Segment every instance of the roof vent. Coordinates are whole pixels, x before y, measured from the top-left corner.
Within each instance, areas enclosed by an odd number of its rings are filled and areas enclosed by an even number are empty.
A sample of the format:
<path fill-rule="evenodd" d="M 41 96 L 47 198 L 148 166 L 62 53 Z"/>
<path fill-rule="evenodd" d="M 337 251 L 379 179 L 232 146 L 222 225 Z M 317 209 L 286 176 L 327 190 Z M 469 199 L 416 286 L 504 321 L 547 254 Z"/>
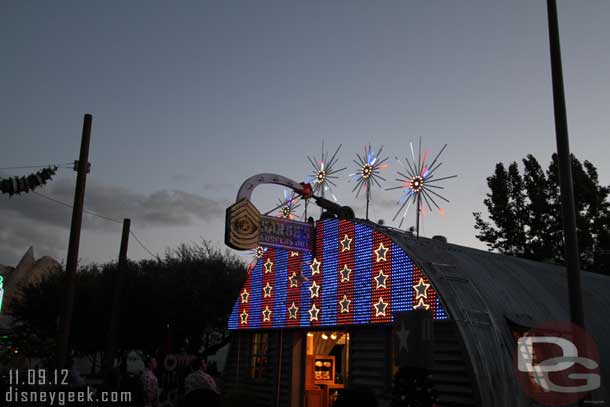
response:
<path fill-rule="evenodd" d="M 436 235 L 432 237 L 433 240 L 438 241 L 443 243 L 447 243 L 447 238 L 444 236 L 440 235 Z"/>

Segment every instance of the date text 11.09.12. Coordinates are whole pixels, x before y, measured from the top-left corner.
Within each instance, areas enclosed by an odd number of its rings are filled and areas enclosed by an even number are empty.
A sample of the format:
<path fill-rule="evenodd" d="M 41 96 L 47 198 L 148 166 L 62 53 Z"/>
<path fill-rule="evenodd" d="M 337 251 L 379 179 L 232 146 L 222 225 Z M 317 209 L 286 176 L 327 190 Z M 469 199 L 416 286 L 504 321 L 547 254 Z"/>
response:
<path fill-rule="evenodd" d="M 66 385 L 68 384 L 68 369 L 64 369 L 51 371 L 47 371 L 43 369 L 28 369 L 24 370 L 12 369 L 9 372 L 9 385 L 47 386 Z"/>

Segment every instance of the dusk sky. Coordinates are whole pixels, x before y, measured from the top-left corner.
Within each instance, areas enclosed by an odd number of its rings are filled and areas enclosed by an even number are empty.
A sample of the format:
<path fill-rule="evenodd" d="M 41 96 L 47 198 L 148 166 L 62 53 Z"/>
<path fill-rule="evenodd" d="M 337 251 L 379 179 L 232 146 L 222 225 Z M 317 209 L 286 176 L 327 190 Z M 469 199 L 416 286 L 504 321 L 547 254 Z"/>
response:
<path fill-rule="evenodd" d="M 545 0 L 495 1 L 255 1 L 37 2 L 10 0 L 0 3 L 0 168 L 68 162 L 78 159 L 83 113 L 94 115 L 85 208 L 115 219 L 132 218 L 132 229 L 151 251 L 161 254 L 183 242 L 209 240 L 223 249 L 224 209 L 233 202 L 241 182 L 255 173 L 273 172 L 301 181 L 312 169 L 305 156 L 318 155 L 323 141 L 331 151 L 343 143 L 338 165 L 344 167 L 336 194 L 342 204 L 353 205 L 358 217 L 364 217 L 364 200 L 355 200 L 348 174 L 354 172 L 353 160 L 369 141 L 374 147 L 383 145 L 392 165 L 382 173 L 388 180 L 384 187 L 396 186 L 394 156 L 407 156 L 410 141 L 421 139 L 431 155 L 448 143 L 438 175 L 460 175 L 442 184 L 451 203 L 444 205 L 445 218 L 436 213 L 424 217 L 422 235 L 444 234 L 450 242 L 485 249 L 475 237 L 473 211 L 485 211 L 486 180 L 498 162 L 510 163 L 533 153 L 545 168 L 556 150 Z M 559 0 L 558 7 L 571 150 L 579 159 L 591 161 L 598 168 L 601 184 L 610 184 L 610 24 L 610 2 L 603 0 L 579 1 Z M 66 258 L 71 209 L 30 193 L 11 197 L 0 195 L 0 264 L 13 266 L 31 244 L 37 256 L 50 255 L 62 262 Z M 85 214 L 79 255 L 82 263 L 112 261 L 118 256 L 121 225 Z M 76 173 L 64 168 L 40 193 L 72 204 Z M 375 189 L 370 219 L 383 219 L 391 226 L 400 192 Z M 283 194 L 283 187 L 264 186 L 254 192 L 254 203 L 263 211 L 272 207 Z M 131 239 L 128 257 L 137 259 L 151 256 Z M 25 175 L 36 169 L 1 170 L 0 176 Z M 409 213 L 407 226 L 415 223 L 414 212 Z"/>

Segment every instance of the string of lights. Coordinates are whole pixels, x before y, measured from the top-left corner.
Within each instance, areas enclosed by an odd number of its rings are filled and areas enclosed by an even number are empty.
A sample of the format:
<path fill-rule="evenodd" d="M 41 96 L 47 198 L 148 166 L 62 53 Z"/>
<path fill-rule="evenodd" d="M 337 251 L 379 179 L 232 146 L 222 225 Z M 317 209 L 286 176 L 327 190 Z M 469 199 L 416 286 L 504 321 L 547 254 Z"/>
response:
<path fill-rule="evenodd" d="M 84 208 L 83 212 L 89 215 L 97 217 L 113 223 L 121 224 L 124 223 L 120 220 L 116 219 L 103 215 L 91 210 L 85 209 Z M 148 254 L 154 258 L 159 258 L 158 254 L 156 255 L 140 240 L 133 230 L 130 230 L 130 234 L 143 250 L 145 250 Z M 72 205 L 62 201 L 38 192 L 34 192 L 32 193 L 42 198 L 69 208 L 73 208 Z"/>

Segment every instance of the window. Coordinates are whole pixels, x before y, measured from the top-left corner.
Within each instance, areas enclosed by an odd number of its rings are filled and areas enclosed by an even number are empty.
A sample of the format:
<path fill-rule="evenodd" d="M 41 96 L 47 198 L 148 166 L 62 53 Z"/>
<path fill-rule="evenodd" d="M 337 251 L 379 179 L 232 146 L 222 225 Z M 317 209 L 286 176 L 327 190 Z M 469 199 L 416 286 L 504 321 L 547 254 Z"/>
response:
<path fill-rule="evenodd" d="M 252 336 L 251 359 L 250 370 L 250 377 L 254 379 L 260 379 L 265 376 L 269 365 L 269 334 L 265 331 L 260 333 L 254 333 Z"/>

